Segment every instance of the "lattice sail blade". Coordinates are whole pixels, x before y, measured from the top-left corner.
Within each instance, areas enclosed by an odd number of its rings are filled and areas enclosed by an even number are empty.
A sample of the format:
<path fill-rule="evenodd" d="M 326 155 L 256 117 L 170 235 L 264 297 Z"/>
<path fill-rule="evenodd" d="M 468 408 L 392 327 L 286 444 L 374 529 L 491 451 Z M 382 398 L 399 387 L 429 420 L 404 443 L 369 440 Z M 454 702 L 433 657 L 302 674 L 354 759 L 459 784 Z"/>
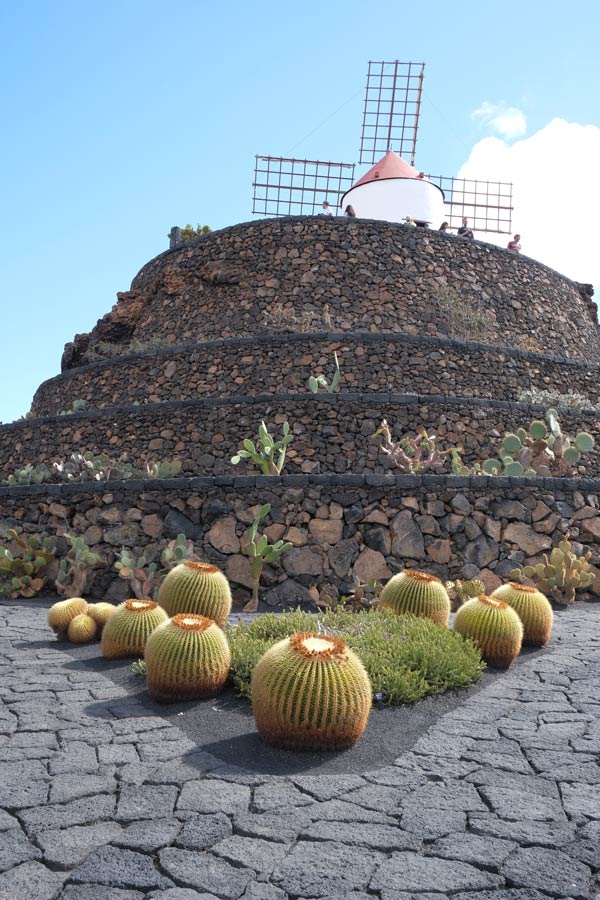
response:
<path fill-rule="evenodd" d="M 368 68 L 359 162 L 373 164 L 390 149 L 414 165 L 421 102 L 422 87 L 425 64 L 395 61 L 389 62 L 377 62 L 369 61 Z"/>
<path fill-rule="evenodd" d="M 446 218 L 451 228 L 461 227 L 463 217 L 467 217 L 469 226 L 473 231 L 504 234 L 512 234 L 512 183 L 458 178 L 443 176 L 428 175 L 429 180 L 438 185 L 444 192 L 445 198 Z"/>
<path fill-rule="evenodd" d="M 253 204 L 252 211 L 254 215 L 275 216 L 313 214 L 321 212 L 323 202 L 327 200 L 334 214 L 342 214 L 339 205 L 341 197 L 354 183 L 354 164 L 328 162 L 313 160 L 265 156 L 257 156 L 253 186 Z"/>

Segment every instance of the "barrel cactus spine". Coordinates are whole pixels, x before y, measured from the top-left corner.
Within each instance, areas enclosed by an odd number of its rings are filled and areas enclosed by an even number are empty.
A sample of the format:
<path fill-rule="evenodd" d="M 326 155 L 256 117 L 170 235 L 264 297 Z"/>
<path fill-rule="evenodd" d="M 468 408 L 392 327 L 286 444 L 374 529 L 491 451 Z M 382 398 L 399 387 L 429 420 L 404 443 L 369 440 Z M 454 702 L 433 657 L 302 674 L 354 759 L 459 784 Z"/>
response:
<path fill-rule="evenodd" d="M 158 702 L 170 702 L 188 699 L 200 699 L 213 696 L 222 689 L 228 676 L 231 660 L 231 654 L 228 642 L 223 632 L 211 619 L 195 614 L 178 614 L 155 629 L 146 641 L 145 656 L 148 690 L 151 697 Z"/>
<path fill-rule="evenodd" d="M 88 613 L 83 613 L 74 617 L 70 622 L 67 631 L 68 640 L 76 644 L 89 642 L 97 636 L 98 626 L 94 619 Z"/>
<path fill-rule="evenodd" d="M 523 638 L 523 624 L 514 609 L 501 599 L 483 595 L 468 601 L 457 611 L 454 622 L 454 629 L 464 637 L 469 638 L 477 645 L 484 660 L 492 666 L 507 669 L 520 652 Z"/>
<path fill-rule="evenodd" d="M 87 601 L 82 598 L 75 597 L 56 602 L 50 609 L 48 613 L 48 624 L 59 637 L 65 637 L 68 630 L 68 626 L 72 619 L 79 615 L 87 612 L 88 606 Z"/>
<path fill-rule="evenodd" d="M 190 613 L 204 616 L 213 620 L 219 627 L 223 627 L 231 610 L 232 601 L 231 592 L 228 580 L 218 567 L 204 562 L 185 561 L 172 569 L 166 576 L 159 589 L 158 603 L 171 617 L 181 613 Z"/>
<path fill-rule="evenodd" d="M 550 603 L 544 594 L 536 588 L 514 582 L 510 582 L 499 587 L 492 593 L 492 597 L 500 598 L 516 611 L 523 624 L 524 632 L 523 640 L 524 644 L 532 646 L 542 646 L 547 643 L 551 635 L 553 624 L 553 611 Z"/>
<path fill-rule="evenodd" d="M 407 569 L 392 577 L 384 587 L 380 597 L 380 606 L 389 608 L 398 615 L 410 614 L 422 618 L 428 618 L 440 625 L 447 627 L 451 608 L 448 592 L 440 580 L 435 576 L 421 572 Z"/>
<path fill-rule="evenodd" d="M 372 689 L 368 675 L 360 659 L 338 637 L 310 632 L 301 632 L 276 643 L 261 658 L 253 671 L 251 687 L 252 705 L 258 732 L 265 742 L 277 747 L 298 750 L 339 750 L 351 746 L 362 734 L 366 726 L 372 703 Z"/>
<path fill-rule="evenodd" d="M 103 628 L 101 642 L 101 652 L 105 658 L 114 659 L 143 656 L 146 641 L 151 633 L 168 618 L 167 614 L 155 601 L 147 600 L 129 599 L 119 606 Z"/>

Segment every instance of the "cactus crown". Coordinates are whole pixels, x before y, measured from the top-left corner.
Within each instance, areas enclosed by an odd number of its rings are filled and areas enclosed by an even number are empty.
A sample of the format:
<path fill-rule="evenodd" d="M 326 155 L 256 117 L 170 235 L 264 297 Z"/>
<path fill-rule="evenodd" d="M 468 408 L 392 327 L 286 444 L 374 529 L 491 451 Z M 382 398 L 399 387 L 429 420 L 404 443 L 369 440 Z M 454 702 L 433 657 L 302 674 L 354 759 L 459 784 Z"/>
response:
<path fill-rule="evenodd" d="M 221 571 L 217 567 L 211 564 L 203 562 L 185 561 L 184 560 L 183 565 L 195 571 L 210 574 Z"/>
<path fill-rule="evenodd" d="M 412 579 L 412 580 L 420 582 L 427 583 L 436 582 L 441 583 L 441 580 L 437 577 L 430 574 L 414 570 L 405 569 L 403 573 Z"/>
<path fill-rule="evenodd" d="M 185 631 L 196 632 L 203 632 L 215 623 L 209 618 L 201 615 L 189 613 L 182 613 L 174 616 L 171 620 L 172 624 Z"/>
<path fill-rule="evenodd" d="M 125 608 L 133 612 L 146 612 L 157 608 L 158 604 L 155 601 L 147 600 L 130 599 L 125 602 Z"/>
<path fill-rule="evenodd" d="M 508 607 L 507 603 L 495 597 L 491 597 L 481 594 L 477 599 L 485 605 L 495 608 L 499 609 L 503 609 Z"/>
<path fill-rule="evenodd" d="M 342 660 L 345 656 L 346 647 L 343 641 L 338 637 L 320 634 L 312 632 L 301 632 L 294 635 L 290 638 L 290 647 L 301 656 L 314 659 L 331 659 Z"/>
<path fill-rule="evenodd" d="M 509 584 L 513 589 L 522 593 L 538 593 L 538 589 L 534 587 L 527 585 L 521 584 L 517 582 L 509 581 Z"/>

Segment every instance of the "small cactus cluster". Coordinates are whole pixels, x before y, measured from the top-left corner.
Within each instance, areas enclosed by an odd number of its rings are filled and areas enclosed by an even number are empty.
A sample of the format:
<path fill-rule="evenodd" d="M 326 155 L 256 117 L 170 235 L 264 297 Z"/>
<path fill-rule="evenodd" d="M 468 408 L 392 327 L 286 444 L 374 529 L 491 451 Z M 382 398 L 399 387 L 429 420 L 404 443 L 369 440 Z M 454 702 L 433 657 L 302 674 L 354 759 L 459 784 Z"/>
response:
<path fill-rule="evenodd" d="M 465 602 L 469 599 L 485 594 L 485 584 L 479 579 L 472 579 L 463 581 L 459 579 L 445 582 L 445 587 L 449 595 L 452 611 L 456 611 Z"/>
<path fill-rule="evenodd" d="M 150 600 L 129 599 L 119 606 L 106 624 L 102 632 L 101 647 L 102 655 L 109 659 L 117 659 L 143 656 L 145 645 L 149 636 L 158 626 L 167 621 L 168 615 L 158 604 Z"/>
<path fill-rule="evenodd" d="M 567 476 L 577 474 L 582 454 L 592 451 L 595 444 L 594 438 L 587 432 L 579 432 L 573 440 L 562 433 L 555 408 L 546 411 L 546 422 L 537 419 L 530 423 L 528 430 L 520 427 L 516 433 L 505 434 L 499 453 L 499 459 L 494 458 L 485 460 L 481 467 L 483 474 L 494 475 L 502 474 L 509 476 L 548 476 L 552 475 Z"/>
<path fill-rule="evenodd" d="M 227 578 L 217 567 L 208 563 L 186 561 L 174 567 L 165 578 L 160 587 L 158 595 L 158 603 L 168 616 L 172 617 L 180 613 L 190 613 L 204 616 L 214 621 L 219 627 L 223 627 L 231 610 L 232 602 L 231 592 Z"/>
<path fill-rule="evenodd" d="M 514 581 L 518 581 L 524 576 L 534 581 L 541 592 L 545 594 L 550 594 L 558 604 L 571 604 L 575 602 L 577 589 L 588 587 L 594 582 L 594 576 L 590 569 L 591 550 L 579 557 L 573 552 L 571 541 L 565 540 L 559 543 L 558 547 L 553 548 L 550 555 L 543 554 L 544 562 L 533 566 L 529 565 L 511 572 L 511 577 Z"/>
<path fill-rule="evenodd" d="M 100 636 L 105 625 L 116 611 L 116 607 L 108 603 L 88 604 L 85 599 L 78 597 L 73 597 L 55 603 L 48 612 L 48 623 L 57 636 L 58 640 L 68 640 L 74 643 L 85 643 L 91 641 Z"/>
<path fill-rule="evenodd" d="M 176 615 L 157 627 L 147 639 L 144 655 L 149 694 L 157 702 L 168 702 L 190 699 L 200 699 L 213 696 L 221 690 L 229 674 L 231 655 L 227 639 L 215 622 L 201 615 L 185 613 Z"/>
<path fill-rule="evenodd" d="M 277 747 L 296 750 L 339 750 L 349 747 L 360 737 L 366 727 L 372 703 L 372 690 L 368 675 L 361 661 L 338 637 L 303 631 L 276 643 L 261 657 L 252 674 L 252 705 L 258 732 L 265 742 Z"/>
<path fill-rule="evenodd" d="M 523 625 L 516 611 L 504 601 L 496 597 L 482 596 L 468 600 L 457 612 L 454 623 L 454 630 L 466 638 L 471 639 L 479 649 L 483 659 L 492 666 L 507 669 L 520 652 L 523 638 Z"/>
<path fill-rule="evenodd" d="M 427 618 L 447 628 L 451 609 L 450 599 L 446 590 L 439 578 L 425 573 L 407 569 L 391 578 L 382 590 L 379 603 L 380 607 L 388 608 L 398 614 L 411 614 L 420 618 Z"/>

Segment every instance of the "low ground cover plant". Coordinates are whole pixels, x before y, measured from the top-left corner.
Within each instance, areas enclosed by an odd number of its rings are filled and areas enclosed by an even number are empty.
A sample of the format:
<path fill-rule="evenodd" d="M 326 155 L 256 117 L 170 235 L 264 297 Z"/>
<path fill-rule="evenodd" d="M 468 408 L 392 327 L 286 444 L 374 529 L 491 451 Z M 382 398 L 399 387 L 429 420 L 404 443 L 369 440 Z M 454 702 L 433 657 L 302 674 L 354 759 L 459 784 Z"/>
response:
<path fill-rule="evenodd" d="M 485 666 L 473 644 L 457 634 L 429 621 L 408 616 L 397 616 L 386 610 L 367 612 L 350 612 L 342 609 L 314 614 L 297 610 L 283 614 L 264 614 L 249 624 L 242 623 L 226 629 L 232 652 L 230 679 L 241 696 L 249 697 L 252 671 L 263 654 L 277 642 L 297 632 L 312 631 L 340 637 L 361 659 L 370 677 L 375 696 L 388 704 L 412 703 L 430 694 L 441 693 L 451 688 L 467 686 L 477 680 Z"/>

